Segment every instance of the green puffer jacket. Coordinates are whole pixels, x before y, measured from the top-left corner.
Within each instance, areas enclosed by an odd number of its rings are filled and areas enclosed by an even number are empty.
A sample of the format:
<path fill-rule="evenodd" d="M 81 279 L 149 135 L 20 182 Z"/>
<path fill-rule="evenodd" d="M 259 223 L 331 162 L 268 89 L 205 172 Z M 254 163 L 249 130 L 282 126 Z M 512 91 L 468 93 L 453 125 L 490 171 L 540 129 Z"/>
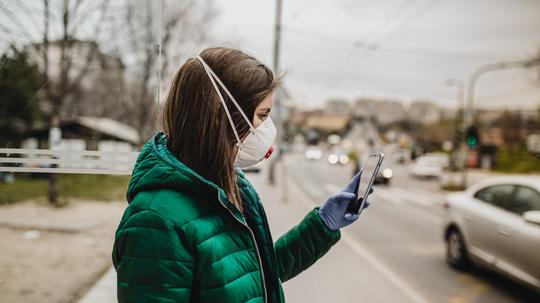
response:
<path fill-rule="evenodd" d="M 145 144 L 136 162 L 127 193 L 129 204 L 117 229 L 113 251 L 113 263 L 117 271 L 118 302 L 284 302 L 281 283 L 294 277 L 307 268 L 328 251 L 340 238 L 340 231 L 331 231 L 321 220 L 315 208 L 299 224 L 273 243 L 264 210 L 256 192 L 239 169 L 238 180 L 245 209 L 241 213 L 226 197 L 225 192 L 213 183 L 209 182 L 176 159 L 166 147 L 166 135 L 159 133 Z"/>

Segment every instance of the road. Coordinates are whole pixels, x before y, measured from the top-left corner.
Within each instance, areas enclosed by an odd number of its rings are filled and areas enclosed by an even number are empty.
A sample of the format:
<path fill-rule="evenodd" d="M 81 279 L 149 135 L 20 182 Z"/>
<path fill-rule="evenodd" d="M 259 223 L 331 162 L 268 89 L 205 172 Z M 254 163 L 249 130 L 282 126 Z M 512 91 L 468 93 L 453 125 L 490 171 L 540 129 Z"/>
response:
<path fill-rule="evenodd" d="M 391 186 L 378 185 L 370 199 L 371 206 L 362 214 L 360 221 L 347 228 L 344 240 L 350 243 L 353 250 L 356 242 L 360 245 L 358 258 L 372 258 L 370 260 L 386 279 L 380 287 L 397 287 L 411 294 L 413 301 L 420 302 L 540 302 L 538 294 L 502 276 L 484 269 L 475 269 L 468 272 L 457 272 L 447 266 L 444 259 L 444 246 L 442 238 L 441 218 L 444 195 L 435 181 L 417 180 L 409 177 L 407 167 L 394 164 L 387 166 L 394 169 L 395 174 Z M 324 202 L 329 195 L 342 189 L 351 177 L 352 170 L 350 166 L 331 165 L 324 158 L 317 161 L 308 161 L 300 154 L 289 154 L 286 158 L 286 171 L 292 186 L 297 186 L 314 201 Z"/>

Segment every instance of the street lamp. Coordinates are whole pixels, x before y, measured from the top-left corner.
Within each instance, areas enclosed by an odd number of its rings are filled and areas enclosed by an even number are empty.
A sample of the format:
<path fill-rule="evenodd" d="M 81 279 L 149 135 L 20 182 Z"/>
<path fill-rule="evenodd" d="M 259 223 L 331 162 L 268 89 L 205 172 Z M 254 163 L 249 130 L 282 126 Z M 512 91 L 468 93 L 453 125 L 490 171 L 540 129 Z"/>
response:
<path fill-rule="evenodd" d="M 463 81 L 452 78 L 448 78 L 446 81 L 446 86 L 457 87 L 456 102 L 456 114 L 455 119 L 453 147 L 452 153 L 451 160 L 452 167 L 457 169 L 462 172 L 460 183 L 460 187 L 463 188 L 465 187 L 465 180 L 464 169 L 465 163 L 463 155 L 461 148 L 461 144 L 464 131 L 464 123 L 463 125 L 464 117 L 464 85 Z"/>
<path fill-rule="evenodd" d="M 464 109 L 464 85 L 463 81 L 454 79 L 455 78 L 448 78 L 446 81 L 446 85 L 449 86 L 453 86 L 457 87 L 456 104 L 456 116 L 455 129 L 456 133 L 459 131 L 463 131 L 463 125 L 461 125 L 462 120 L 460 120 L 460 116 L 459 115 L 461 111 L 462 115 L 461 118 L 465 118 L 463 117 Z M 458 139 L 457 141 L 459 142 L 453 142 L 456 143 L 460 143 Z"/>
<path fill-rule="evenodd" d="M 467 113 L 465 122 L 466 126 L 471 126 L 473 117 L 473 112 L 475 92 L 475 86 L 480 76 L 481 76 L 488 72 L 500 70 L 522 68 L 530 68 L 530 67 L 540 65 L 540 58 L 536 58 L 534 59 L 503 62 L 493 63 L 484 65 L 477 68 L 471 75 L 468 82 L 467 93 Z"/>

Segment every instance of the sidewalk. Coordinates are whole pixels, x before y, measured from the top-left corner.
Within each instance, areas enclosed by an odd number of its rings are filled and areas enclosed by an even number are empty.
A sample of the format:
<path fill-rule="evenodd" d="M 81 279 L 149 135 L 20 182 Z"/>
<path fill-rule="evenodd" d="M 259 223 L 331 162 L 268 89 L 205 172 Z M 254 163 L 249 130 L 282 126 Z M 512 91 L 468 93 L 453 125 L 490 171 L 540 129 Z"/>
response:
<path fill-rule="evenodd" d="M 68 204 L 60 208 L 51 206 L 43 201 L 28 200 L 0 207 L 0 294 L 0 302 L 33 302 L 37 303 L 56 302 L 75 302 L 110 266 L 110 249 L 117 223 L 125 208 L 125 203 L 71 199 Z"/>
<path fill-rule="evenodd" d="M 283 284 L 287 302 L 356 302 L 360 300 L 367 302 L 425 302 L 420 298 L 415 298 L 415 292 L 400 284 L 402 282 L 366 251 L 348 235 L 344 233 L 343 238 L 330 252 L 310 268 L 295 278 Z M 259 174 L 247 174 L 259 194 L 265 207 L 274 241 L 296 224 L 313 208 L 324 201 L 311 201 L 300 189 L 290 182 L 287 182 L 287 201 L 282 201 L 282 192 L 279 188 L 268 185 L 266 181 L 267 170 L 263 169 Z M 79 303 L 116 302 L 116 281 L 115 271 L 111 268 L 80 301 Z"/>

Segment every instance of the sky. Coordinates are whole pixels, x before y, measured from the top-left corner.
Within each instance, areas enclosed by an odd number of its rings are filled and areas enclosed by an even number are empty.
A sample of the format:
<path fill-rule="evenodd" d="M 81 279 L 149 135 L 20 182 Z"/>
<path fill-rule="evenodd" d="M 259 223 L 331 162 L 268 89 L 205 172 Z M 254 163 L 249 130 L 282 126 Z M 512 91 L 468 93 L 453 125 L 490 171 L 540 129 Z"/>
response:
<path fill-rule="evenodd" d="M 340 98 L 351 101 L 360 97 L 393 98 L 408 102 L 420 99 L 434 101 L 445 107 L 456 107 L 457 88 L 446 84 L 450 78 L 466 84 L 472 72 L 481 65 L 503 61 L 528 59 L 540 52 L 540 1 L 536 0 L 335 0 L 331 1 L 313 0 L 283 0 L 282 29 L 282 40 L 280 52 L 280 72 L 285 74 L 285 84 L 297 106 L 307 108 L 320 107 L 327 99 Z M 240 48 L 272 67 L 272 57 L 275 17 L 275 1 L 249 0 L 215 0 L 219 14 L 214 24 L 214 33 L 219 43 Z M 481 77 L 476 87 L 475 105 L 479 107 L 536 108 L 540 105 L 540 86 L 531 70 L 516 69 L 488 73 Z"/>

